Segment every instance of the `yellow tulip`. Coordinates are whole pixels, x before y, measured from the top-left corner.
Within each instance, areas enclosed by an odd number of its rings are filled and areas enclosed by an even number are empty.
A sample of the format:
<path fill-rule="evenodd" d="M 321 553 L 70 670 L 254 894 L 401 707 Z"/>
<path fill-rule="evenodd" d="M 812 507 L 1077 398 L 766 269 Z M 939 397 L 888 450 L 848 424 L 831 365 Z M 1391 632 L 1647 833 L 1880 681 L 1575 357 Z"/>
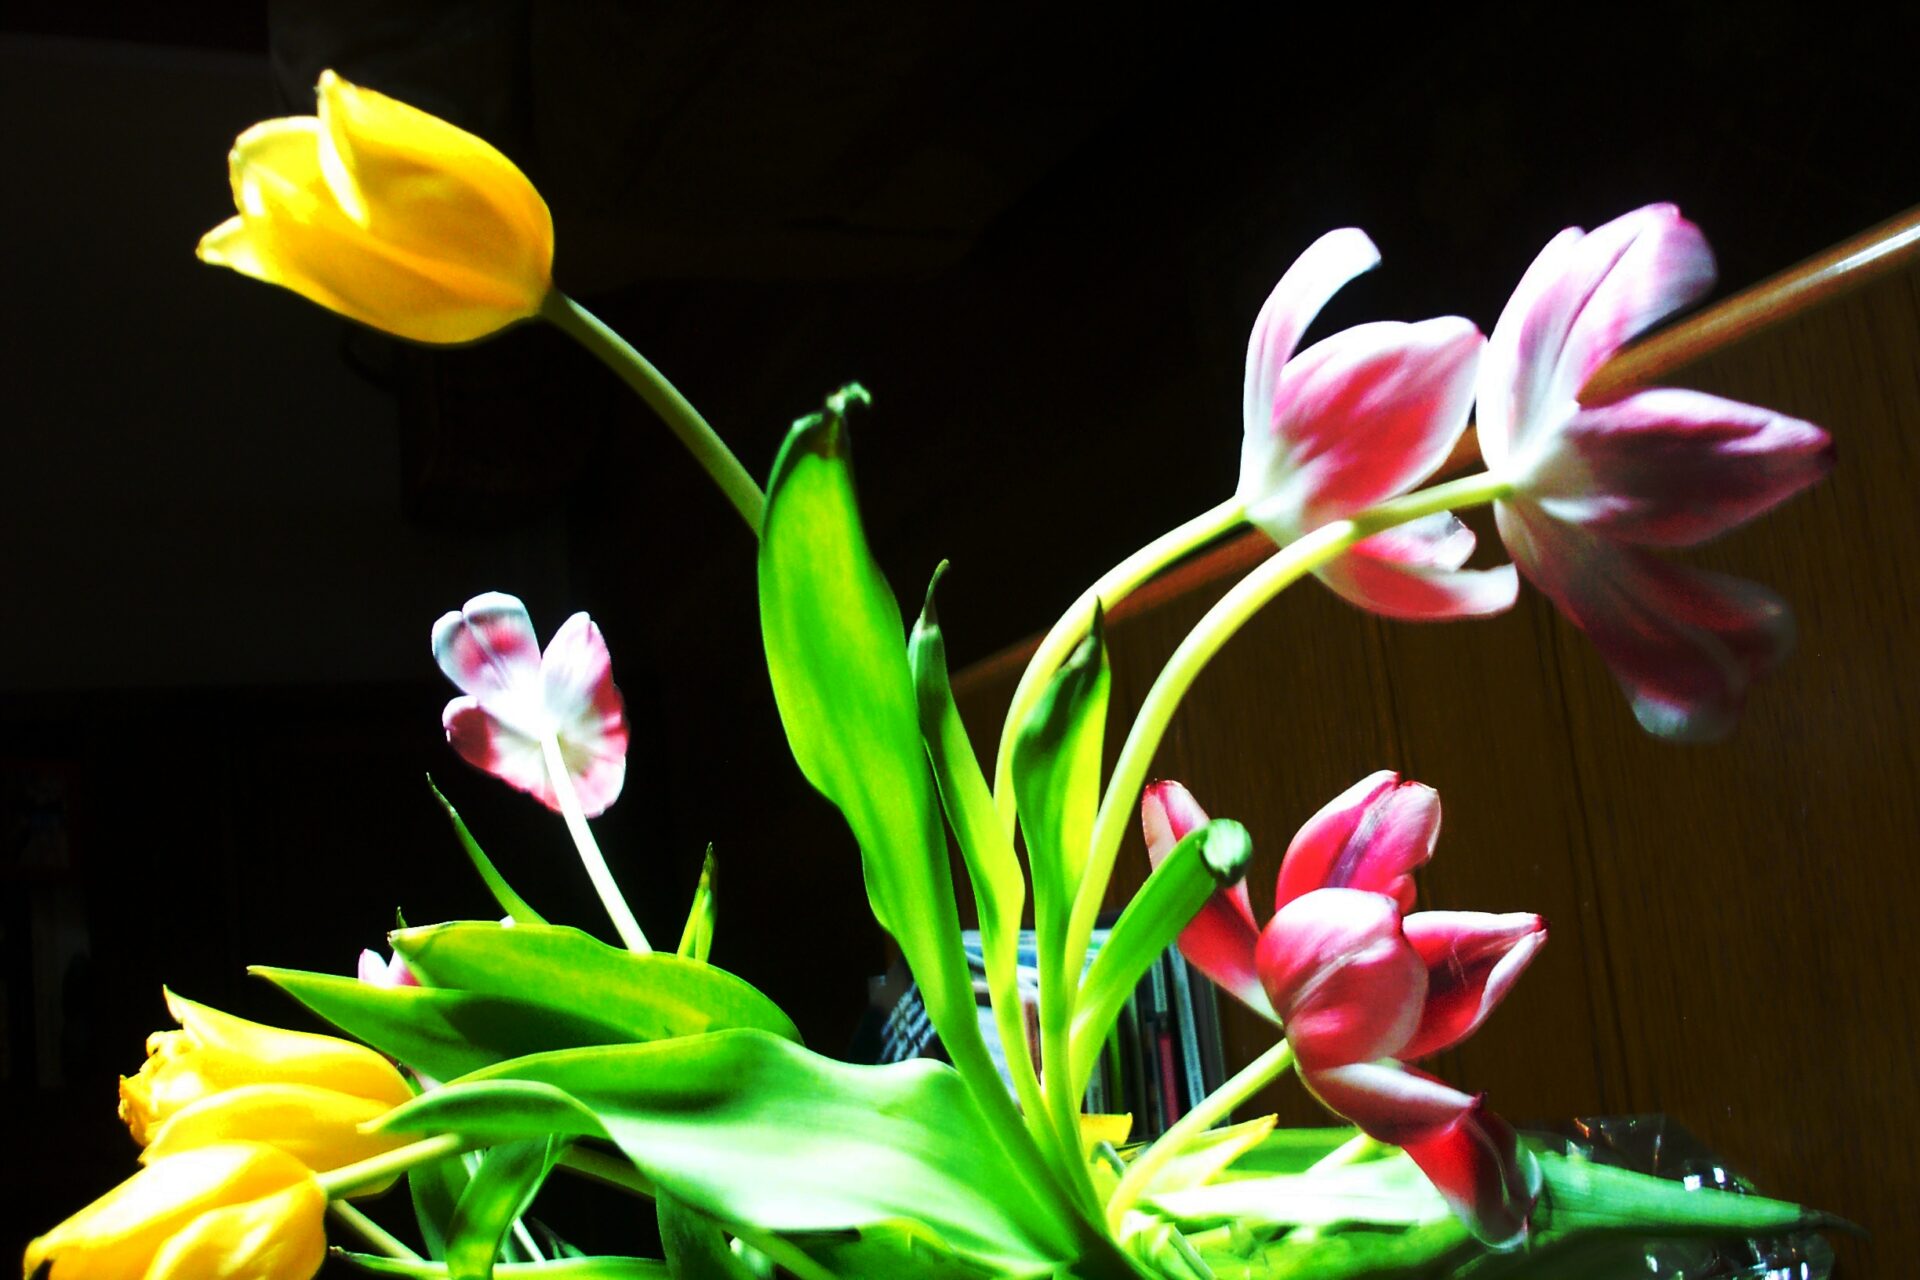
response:
<path fill-rule="evenodd" d="M 362 1133 L 358 1127 L 414 1096 L 399 1072 L 379 1053 L 342 1039 L 260 1025 L 168 993 L 168 1008 L 182 1029 L 155 1033 L 148 1041 L 148 1059 L 134 1078 L 122 1078 L 120 1113 L 150 1162 L 209 1145 L 237 1140 L 271 1144 L 319 1173 L 366 1159 L 406 1142 L 402 1137 Z"/>
<path fill-rule="evenodd" d="M 237 214 L 201 238 L 200 259 L 294 291 L 349 318 L 399 336 L 434 345 L 472 342 L 537 314 L 551 287 L 553 232 L 549 210 L 530 182 L 510 160 L 483 140 L 416 108 L 344 81 L 328 70 L 319 79 L 317 116 L 271 119 L 241 133 L 230 155 L 230 174 Z"/>
<path fill-rule="evenodd" d="M 310 1280 L 326 1256 L 323 1219 L 327 1198 L 310 1171 L 291 1156 L 265 1145 L 229 1142 L 156 1161 L 27 1246 L 23 1273 L 31 1278 L 43 1264 L 52 1262 L 49 1280 Z"/>

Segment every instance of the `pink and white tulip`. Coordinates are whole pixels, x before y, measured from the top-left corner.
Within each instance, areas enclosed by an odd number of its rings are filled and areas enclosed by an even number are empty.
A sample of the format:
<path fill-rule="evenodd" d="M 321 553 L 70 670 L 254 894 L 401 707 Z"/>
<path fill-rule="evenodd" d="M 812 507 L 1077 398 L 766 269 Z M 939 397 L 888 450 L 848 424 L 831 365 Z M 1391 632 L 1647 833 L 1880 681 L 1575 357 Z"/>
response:
<path fill-rule="evenodd" d="M 1440 467 L 1466 426 L 1483 339 L 1472 323 L 1460 317 L 1355 326 L 1294 354 L 1305 329 L 1340 286 L 1379 263 L 1379 253 L 1365 234 L 1350 227 L 1323 235 L 1285 273 L 1262 308 L 1249 340 L 1243 401 L 1244 434 L 1238 493 L 1250 521 L 1283 545 L 1316 527 L 1410 490 Z M 1392 617 L 1434 619 L 1496 613 L 1512 605 L 1518 585 L 1511 565 L 1477 572 L 1462 568 L 1474 548 L 1474 534 L 1450 514 L 1441 513 L 1368 538 L 1318 572 L 1328 586 L 1355 604 Z"/>
<path fill-rule="evenodd" d="M 1403 1064 L 1462 1042 L 1485 1020 L 1547 939 L 1544 921 L 1529 913 L 1408 912 L 1413 902 L 1412 873 L 1432 855 L 1441 819 L 1434 790 L 1383 771 L 1364 779 L 1310 818 L 1288 849 L 1278 878 L 1275 915 L 1257 934 L 1243 886 L 1217 895 L 1180 937 L 1183 955 L 1222 986 L 1283 1027 L 1304 1082 L 1324 1103 L 1375 1138 L 1402 1147 L 1481 1240 L 1500 1247 L 1523 1241 L 1540 1184 L 1538 1169 L 1505 1122 L 1484 1108 L 1482 1100 Z M 1206 816 L 1180 784 L 1162 781 L 1149 788 L 1142 807 L 1150 855 L 1156 862 Z M 1258 985 L 1257 998 L 1248 998 L 1249 977 Z"/>
<path fill-rule="evenodd" d="M 447 703 L 442 720 L 450 743 L 464 759 L 557 810 L 561 807 L 544 758 L 543 741 L 553 735 L 585 816 L 599 815 L 618 797 L 624 781 L 628 736 L 622 697 L 612 680 L 610 656 L 600 631 L 585 612 L 569 617 L 542 655 L 524 604 L 515 597 L 495 592 L 473 597 L 462 609 L 447 613 L 433 625 L 432 646 L 436 662 L 464 695 Z"/>
<path fill-rule="evenodd" d="M 1671 563 L 1648 549 L 1692 546 L 1757 516 L 1825 474 L 1834 461 L 1830 438 L 1819 427 L 1772 411 L 1688 390 L 1651 389 L 1587 403 L 1580 394 L 1588 378 L 1634 335 L 1707 292 L 1715 277 L 1714 259 L 1701 233 L 1672 206 L 1653 204 L 1587 233 L 1572 227 L 1553 239 L 1530 266 L 1495 327 L 1479 372 L 1479 444 L 1490 467 L 1512 479 L 1516 492 L 1495 506 L 1500 533 L 1519 569 L 1594 640 L 1647 730 L 1663 737 L 1696 740 L 1720 737 L 1733 726 L 1751 681 L 1780 661 L 1791 647 L 1794 626 L 1785 602 L 1760 585 Z"/>

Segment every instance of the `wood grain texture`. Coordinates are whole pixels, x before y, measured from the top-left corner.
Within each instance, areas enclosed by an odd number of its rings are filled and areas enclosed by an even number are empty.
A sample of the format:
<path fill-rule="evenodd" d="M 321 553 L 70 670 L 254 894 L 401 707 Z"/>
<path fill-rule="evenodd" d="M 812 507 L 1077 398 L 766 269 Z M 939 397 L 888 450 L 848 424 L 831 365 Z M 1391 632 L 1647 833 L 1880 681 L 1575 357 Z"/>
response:
<path fill-rule="evenodd" d="M 1259 846 L 1250 881 L 1262 915 L 1286 841 L 1318 805 L 1373 768 L 1392 767 L 1441 789 L 1447 824 L 1420 890 L 1426 907 L 1539 911 L 1550 919 L 1553 942 L 1489 1025 L 1435 1068 L 1523 1123 L 1596 1113 L 1668 1112 L 1774 1194 L 1819 1205 L 1866 1225 L 1872 1240 L 1835 1240 L 1845 1276 L 1901 1275 L 1920 1248 L 1913 1198 L 1920 1189 L 1920 986 L 1909 967 L 1920 850 L 1920 500 L 1920 272 L 1911 217 L 1841 247 L 1622 356 L 1610 385 L 1679 384 L 1767 405 L 1824 424 L 1837 440 L 1841 463 L 1827 483 L 1687 559 L 1770 584 L 1796 607 L 1800 651 L 1757 689 L 1732 741 L 1712 747 L 1674 747 L 1643 735 L 1593 647 L 1534 592 L 1492 622 L 1435 626 L 1393 624 L 1353 611 L 1313 584 L 1292 591 L 1245 630 L 1199 681 L 1155 762 L 1154 775 L 1180 778 L 1212 812 L 1244 820 Z M 1113 621 L 1114 747 L 1166 654 L 1259 550 L 1245 540 L 1211 554 Z M 957 694 L 985 753 L 1024 659 L 1016 650 L 962 674 Z M 1235 1009 L 1226 1020 L 1230 1055 L 1243 1060 L 1269 1043 L 1270 1029 Z M 1260 1100 L 1290 1120 L 1315 1122 L 1312 1102 L 1290 1083 Z M 1131 837 L 1110 899 L 1116 906 L 1145 873 L 1144 849 Z"/>

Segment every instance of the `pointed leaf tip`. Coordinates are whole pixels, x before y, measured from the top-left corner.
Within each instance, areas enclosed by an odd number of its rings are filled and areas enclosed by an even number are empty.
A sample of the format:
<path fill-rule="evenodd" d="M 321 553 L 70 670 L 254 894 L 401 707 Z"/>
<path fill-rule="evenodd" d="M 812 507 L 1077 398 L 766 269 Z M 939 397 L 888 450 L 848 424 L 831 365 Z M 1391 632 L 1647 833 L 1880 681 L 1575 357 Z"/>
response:
<path fill-rule="evenodd" d="M 936 604 L 936 592 L 941 581 L 950 566 L 950 561 L 943 558 L 936 566 L 929 580 L 922 611 L 916 629 L 938 629 L 939 622 Z"/>

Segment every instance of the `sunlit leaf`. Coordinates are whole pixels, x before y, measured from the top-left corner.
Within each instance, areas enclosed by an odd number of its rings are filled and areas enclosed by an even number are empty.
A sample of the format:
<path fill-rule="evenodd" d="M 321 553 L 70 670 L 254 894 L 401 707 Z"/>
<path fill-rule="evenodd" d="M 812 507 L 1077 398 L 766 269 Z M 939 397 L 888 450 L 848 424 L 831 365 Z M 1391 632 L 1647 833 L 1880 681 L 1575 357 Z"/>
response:
<path fill-rule="evenodd" d="M 500 1145 L 485 1154 L 458 1202 L 448 1232 L 446 1260 L 452 1280 L 487 1280 L 493 1273 L 500 1247 L 515 1220 L 524 1213 L 551 1169 L 555 1153 L 555 1138 L 549 1137 Z"/>
<path fill-rule="evenodd" d="M 715 892 L 716 866 L 712 845 L 708 844 L 701 872 L 676 954 L 682 957 L 705 963 L 710 955 L 716 923 L 717 910 Z"/>
<path fill-rule="evenodd" d="M 428 774 L 428 786 L 448 817 L 457 839 L 477 872 L 503 912 L 517 923 L 543 924 L 546 920 L 514 891 L 482 849 L 457 811 Z"/>

